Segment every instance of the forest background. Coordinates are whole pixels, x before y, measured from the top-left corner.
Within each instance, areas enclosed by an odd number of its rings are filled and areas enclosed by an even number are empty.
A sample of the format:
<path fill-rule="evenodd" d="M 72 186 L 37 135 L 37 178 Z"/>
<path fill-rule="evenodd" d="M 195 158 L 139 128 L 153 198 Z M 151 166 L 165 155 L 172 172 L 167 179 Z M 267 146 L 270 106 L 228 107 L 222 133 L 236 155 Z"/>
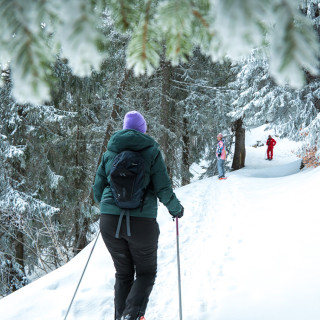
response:
<path fill-rule="evenodd" d="M 0 105 L 0 296 L 4 296 L 64 264 L 71 259 L 95 237 L 92 223 L 98 219 L 99 211 L 93 201 L 91 188 L 100 159 L 113 132 L 122 128 L 122 118 L 129 110 L 138 110 L 144 115 L 148 125 L 148 133 L 160 143 L 174 188 L 189 184 L 192 178 L 191 165 L 204 163 L 202 178 L 216 175 L 216 136 L 220 131 L 226 136 L 229 170 L 237 170 L 245 165 L 244 131 L 267 123 L 276 129 L 279 136 L 305 142 L 300 153 L 305 166 L 319 165 L 320 89 L 319 64 L 320 22 L 320 5 L 318 0 L 296 1 L 197 1 L 69 1 L 67 5 L 60 1 L 4 1 L 0 2 L 0 22 L 2 33 L 0 41 L 0 62 L 1 72 Z M 267 24 L 261 16 L 273 18 Z M 212 7 L 217 10 L 213 19 Z"/>

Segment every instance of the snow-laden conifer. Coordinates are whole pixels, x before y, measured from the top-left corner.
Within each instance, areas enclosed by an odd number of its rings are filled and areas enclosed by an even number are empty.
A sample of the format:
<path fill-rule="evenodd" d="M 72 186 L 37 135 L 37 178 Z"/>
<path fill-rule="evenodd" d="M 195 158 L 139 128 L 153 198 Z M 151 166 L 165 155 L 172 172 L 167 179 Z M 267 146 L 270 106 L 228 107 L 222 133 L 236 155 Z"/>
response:
<path fill-rule="evenodd" d="M 159 65 L 164 44 L 167 59 L 175 65 L 192 55 L 194 49 L 199 46 L 204 54 L 209 55 L 215 62 L 227 56 L 236 60 L 248 54 L 252 49 L 261 48 L 270 60 L 271 72 L 277 83 L 300 87 L 304 84 L 304 70 L 317 75 L 319 46 L 317 37 L 309 18 L 310 14 L 306 17 L 301 13 L 298 0 L 290 1 L 271 0 L 263 1 L 248 0 L 224 1 L 149 0 L 121 1 L 51 0 L 43 1 L 3 0 L 0 5 L 0 25 L 2 30 L 0 40 L 0 63 L 4 66 L 9 63 L 12 73 L 15 97 L 20 102 L 28 101 L 34 103 L 46 101 L 50 96 L 52 67 L 57 55 L 68 60 L 73 73 L 79 76 L 87 76 L 94 70 L 99 70 L 103 61 L 110 51 L 108 37 L 100 27 L 103 22 L 102 17 L 107 11 L 120 31 L 130 36 L 126 52 L 127 66 L 133 69 L 136 76 L 146 72 L 149 76 Z"/>

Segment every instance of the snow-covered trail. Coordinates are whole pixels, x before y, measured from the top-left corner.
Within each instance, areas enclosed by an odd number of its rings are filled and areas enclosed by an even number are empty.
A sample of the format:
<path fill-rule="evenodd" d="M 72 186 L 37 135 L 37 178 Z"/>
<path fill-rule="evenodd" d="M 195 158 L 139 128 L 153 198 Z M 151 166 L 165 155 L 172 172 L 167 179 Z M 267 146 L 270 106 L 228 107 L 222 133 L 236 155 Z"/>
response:
<path fill-rule="evenodd" d="M 232 249 L 238 240 L 231 238 L 233 219 L 236 213 L 233 209 L 241 197 L 237 189 L 227 193 L 225 192 L 228 188 L 227 181 L 218 181 L 215 177 L 204 183 L 195 183 L 181 189 L 184 199 L 183 203 L 186 209 L 184 218 L 179 220 L 182 280 L 184 319 L 194 319 L 198 316 L 202 319 L 206 319 L 215 307 L 215 299 L 207 299 L 214 296 L 220 281 L 223 277 L 224 267 L 230 257 Z M 162 319 L 158 314 L 163 310 L 170 309 L 170 319 L 178 319 L 178 293 L 175 247 L 175 224 L 164 228 L 159 247 L 159 273 L 156 286 L 151 299 L 155 303 L 154 312 L 150 312 L 150 319 Z M 165 289 L 169 295 L 165 293 L 161 284 L 167 282 Z M 169 244 L 166 239 L 170 237 L 172 240 Z M 169 319 L 168 315 L 164 315 L 163 319 Z M 168 276 L 173 280 L 168 282 Z"/>
<path fill-rule="evenodd" d="M 279 141 L 275 150 L 275 159 L 271 162 L 264 160 L 264 148 L 252 148 L 249 135 L 247 150 L 246 168 L 228 174 L 228 180 L 220 181 L 215 177 L 192 183 L 177 190 L 177 194 L 185 208 L 185 216 L 179 220 L 183 316 L 185 320 L 320 320 L 320 253 L 318 248 L 320 243 L 319 193 L 320 169 L 299 171 L 300 161 L 291 152 L 292 144 L 288 141 Z M 64 319 L 66 311 L 91 249 L 92 243 L 66 265 L 0 301 L 0 320 L 53 320 Z M 114 269 L 109 255 L 100 237 L 67 320 L 113 320 L 113 297 Z M 161 231 L 158 256 L 159 268 L 155 286 L 150 298 L 146 316 L 147 320 L 178 320 L 179 316 L 176 252 L 176 233 L 175 224 L 165 208 L 161 204 L 158 217 Z M 263 138 L 268 134 L 260 129 L 253 132 L 254 139 Z"/>
<path fill-rule="evenodd" d="M 185 319 L 241 319 L 239 314 L 243 313 L 243 319 L 304 319 L 302 315 L 291 317 L 296 304 L 299 310 L 311 310 L 306 306 L 299 308 L 306 303 L 312 305 L 315 301 L 317 287 L 314 283 L 313 275 L 320 264 L 319 254 L 312 254 L 316 243 L 320 243 L 318 234 L 320 219 L 315 216 L 315 201 L 305 201 L 301 196 L 301 189 L 308 185 L 310 199 L 317 199 L 317 188 L 319 179 L 312 179 L 312 174 L 305 174 L 305 184 L 297 185 L 295 176 L 268 179 L 257 177 L 246 178 L 239 173 L 232 173 L 227 181 L 219 181 L 212 179 L 203 185 L 199 184 L 186 187 L 181 190 L 187 197 L 185 201 L 186 215 L 180 222 L 181 255 L 183 272 L 182 281 Z M 169 247 L 163 247 L 160 251 L 160 284 L 155 290 L 153 299 L 156 303 L 151 319 L 162 310 L 177 310 L 178 300 L 172 301 L 172 296 L 164 294 L 162 285 L 168 277 L 168 266 L 173 265 L 174 257 L 168 257 Z M 170 272 L 176 272 L 171 268 L 169 274 L 173 279 L 165 287 L 166 292 L 177 292 L 177 284 Z M 284 314 L 270 318 L 270 310 L 285 309 Z M 247 307 L 254 309 L 249 318 Z M 234 318 L 232 316 L 238 307 L 238 316 Z M 286 302 L 292 310 L 287 314 Z M 171 315 L 173 319 L 178 319 L 177 315 Z M 291 171 L 294 162 L 288 167 Z M 297 169 L 301 163 L 295 163 Z M 164 234 L 163 239 L 170 235 Z M 204 200 L 198 202 L 195 198 Z"/>
<path fill-rule="evenodd" d="M 300 160 L 290 152 L 295 146 L 288 140 L 279 142 L 274 161 L 264 161 L 265 148 L 252 148 L 247 145 L 248 163 L 244 169 L 230 173 L 227 181 L 218 181 L 215 177 L 181 188 L 176 194 L 180 195 L 186 208 L 185 217 L 180 220 L 181 257 L 183 274 L 182 278 L 184 319 L 226 319 L 270 319 L 303 319 L 316 320 L 320 312 L 314 297 L 320 297 L 314 284 L 313 274 L 320 275 L 316 270 L 320 263 L 320 255 L 314 253 L 316 243 L 320 244 L 318 232 L 320 220 L 315 213 L 316 195 L 319 191 L 319 177 L 311 171 L 300 172 Z M 165 272 L 174 261 L 174 256 L 168 254 L 170 246 L 164 247 L 159 252 L 160 259 L 158 283 L 153 294 L 149 313 L 152 319 L 160 319 L 161 310 L 170 310 L 170 319 L 178 319 L 177 283 L 169 270 L 172 281 L 167 281 L 169 273 Z M 169 237 L 173 239 L 174 225 L 171 230 L 167 227 L 162 239 Z M 161 284 L 166 282 L 165 291 L 177 293 L 175 298 L 164 293 Z M 308 202 L 305 198 L 306 187 L 308 191 Z M 316 307 L 317 316 L 312 316 Z M 309 309 L 311 316 L 306 318 Z M 166 313 L 163 320 L 169 317 Z"/>

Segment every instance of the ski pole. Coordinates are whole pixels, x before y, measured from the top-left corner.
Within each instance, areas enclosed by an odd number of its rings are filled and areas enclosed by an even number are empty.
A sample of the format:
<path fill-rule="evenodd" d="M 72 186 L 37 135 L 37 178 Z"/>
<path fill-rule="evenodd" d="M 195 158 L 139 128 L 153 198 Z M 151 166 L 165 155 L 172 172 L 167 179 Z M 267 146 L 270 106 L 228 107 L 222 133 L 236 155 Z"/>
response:
<path fill-rule="evenodd" d="M 66 320 L 72 305 L 75 297 L 78 290 L 83 277 L 89 262 L 91 257 L 96 244 L 100 234 L 100 229 L 97 237 L 92 248 L 89 256 L 84 269 L 81 276 L 75 291 L 69 306 L 66 314 L 64 320 Z"/>
<path fill-rule="evenodd" d="M 181 288 L 181 279 L 180 266 L 180 262 L 179 245 L 179 233 L 178 218 L 176 218 L 176 230 L 177 254 L 177 258 L 178 274 L 178 278 L 179 296 L 179 310 L 180 320 L 182 320 L 182 305 Z"/>

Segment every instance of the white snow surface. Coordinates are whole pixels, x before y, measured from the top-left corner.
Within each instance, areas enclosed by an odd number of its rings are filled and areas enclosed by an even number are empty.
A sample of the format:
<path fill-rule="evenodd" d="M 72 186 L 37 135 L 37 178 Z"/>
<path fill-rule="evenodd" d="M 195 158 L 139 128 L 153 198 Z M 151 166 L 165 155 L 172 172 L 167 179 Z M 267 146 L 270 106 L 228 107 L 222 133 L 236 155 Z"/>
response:
<path fill-rule="evenodd" d="M 270 131 L 264 131 L 264 126 L 253 130 L 247 134 L 247 157 L 245 168 L 228 174 L 228 180 L 220 181 L 215 177 L 192 183 L 175 191 L 185 208 L 185 215 L 179 222 L 180 255 L 181 263 L 183 320 L 320 320 L 320 231 L 319 193 L 320 168 L 299 170 L 300 161 L 291 151 L 298 148 L 298 144 L 285 139 L 281 140 L 275 136 L 277 143 L 274 150 L 274 161 L 264 160 L 266 147 L 255 148 L 251 147 L 258 139 L 265 143 Z M 52 320 L 64 319 L 68 307 L 93 245 L 93 241 L 69 263 L 10 295 L 0 300 L 0 320 Z M 114 266 L 100 236 L 67 319 L 86 320 L 113 320 L 113 305 Z M 165 207 L 160 205 L 158 219 L 161 231 L 158 256 L 158 274 L 145 317 L 149 320 L 178 320 L 179 316 L 175 225 Z"/>

